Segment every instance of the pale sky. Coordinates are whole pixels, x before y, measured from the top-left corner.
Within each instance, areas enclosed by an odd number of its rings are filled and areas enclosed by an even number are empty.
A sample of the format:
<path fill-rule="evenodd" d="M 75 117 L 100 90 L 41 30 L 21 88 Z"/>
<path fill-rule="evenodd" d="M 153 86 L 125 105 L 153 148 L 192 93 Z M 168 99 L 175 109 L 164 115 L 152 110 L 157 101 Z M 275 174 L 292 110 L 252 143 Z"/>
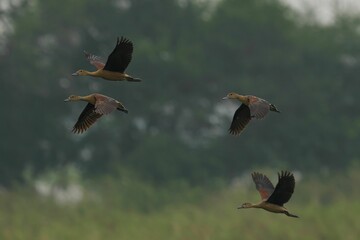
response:
<path fill-rule="evenodd" d="M 306 16 L 306 12 L 309 11 L 314 12 L 317 21 L 323 24 L 330 24 L 333 22 L 336 12 L 345 13 L 355 14 L 360 15 L 360 0 L 279 0 L 287 4 L 297 12 L 302 15 Z"/>

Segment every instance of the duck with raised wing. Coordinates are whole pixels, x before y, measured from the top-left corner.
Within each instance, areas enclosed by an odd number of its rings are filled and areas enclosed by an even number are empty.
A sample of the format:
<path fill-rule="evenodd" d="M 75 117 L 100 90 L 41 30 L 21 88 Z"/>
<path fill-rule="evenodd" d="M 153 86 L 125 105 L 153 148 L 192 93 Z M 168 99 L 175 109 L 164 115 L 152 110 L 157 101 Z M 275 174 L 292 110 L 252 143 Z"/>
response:
<path fill-rule="evenodd" d="M 228 94 L 222 99 L 237 99 L 242 103 L 235 113 L 230 127 L 228 132 L 233 135 L 239 135 L 243 130 L 252 118 L 261 119 L 267 115 L 269 111 L 280 112 L 276 107 L 276 106 L 272 104 L 265 100 L 255 96 L 249 95 L 240 95 L 232 92 Z"/>
<path fill-rule="evenodd" d="M 287 171 L 281 171 L 281 173 L 278 173 L 278 182 L 275 188 L 269 179 L 265 175 L 256 172 L 252 173 L 252 178 L 256 186 L 256 188 L 259 192 L 262 200 L 259 204 L 246 203 L 242 204 L 238 209 L 253 208 L 260 208 L 270 212 L 277 213 L 282 213 L 290 217 L 299 218 L 296 215 L 289 213 L 287 209 L 283 205 L 288 202 L 292 195 L 294 191 L 295 185 L 295 180 L 293 174 Z"/>
<path fill-rule="evenodd" d="M 128 111 L 122 103 L 110 97 L 98 93 L 95 93 L 85 96 L 70 95 L 67 99 L 64 100 L 65 102 L 70 101 L 84 101 L 88 103 L 80 115 L 72 130 L 73 133 L 83 133 L 102 116 L 110 113 L 116 110 L 122 111 L 128 114 Z"/>
<path fill-rule="evenodd" d="M 107 80 L 116 81 L 123 81 L 123 80 L 135 82 L 140 82 L 141 79 L 133 77 L 125 73 L 125 70 L 129 64 L 132 58 L 133 48 L 133 43 L 129 40 L 121 36 L 121 39 L 117 38 L 117 42 L 115 47 L 111 54 L 108 57 L 106 63 L 99 57 L 84 51 L 85 55 L 89 62 L 97 68 L 97 70 L 93 72 L 81 69 L 71 75 L 75 76 L 87 76 L 100 77 Z"/>

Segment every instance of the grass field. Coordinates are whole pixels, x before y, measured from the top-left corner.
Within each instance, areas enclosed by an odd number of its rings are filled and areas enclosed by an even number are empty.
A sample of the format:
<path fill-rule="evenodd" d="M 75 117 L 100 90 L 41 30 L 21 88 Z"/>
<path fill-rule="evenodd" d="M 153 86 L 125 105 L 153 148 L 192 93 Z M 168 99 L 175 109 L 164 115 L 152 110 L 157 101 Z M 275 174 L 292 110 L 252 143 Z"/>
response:
<path fill-rule="evenodd" d="M 164 190 L 138 185 L 132 193 L 127 188 L 122 191 L 116 191 L 116 184 L 104 184 L 103 191 L 99 190 L 100 196 L 95 196 L 91 193 L 87 194 L 87 199 L 77 204 L 59 204 L 49 198 L 38 195 L 28 188 L 21 188 L 11 192 L 3 191 L 0 196 L 0 240 L 70 240 L 74 239 L 98 240 L 102 239 L 111 240 L 163 240 L 188 240 L 278 239 L 295 239 L 358 240 L 360 235 L 360 191 L 358 185 L 360 178 L 360 172 L 358 168 L 335 176 L 321 179 L 309 177 L 304 179 L 297 184 L 293 198 L 287 205 L 288 209 L 293 213 L 299 215 L 299 219 L 291 218 L 278 214 L 273 214 L 257 209 L 236 210 L 237 206 L 246 201 L 256 202 L 260 199 L 251 182 L 244 184 L 235 184 L 212 191 L 203 191 L 199 188 L 185 187 L 178 191 Z M 149 204 L 141 205 L 142 201 Z M 128 188 L 135 188 L 131 184 Z M 274 181 L 274 175 L 270 178 Z"/>

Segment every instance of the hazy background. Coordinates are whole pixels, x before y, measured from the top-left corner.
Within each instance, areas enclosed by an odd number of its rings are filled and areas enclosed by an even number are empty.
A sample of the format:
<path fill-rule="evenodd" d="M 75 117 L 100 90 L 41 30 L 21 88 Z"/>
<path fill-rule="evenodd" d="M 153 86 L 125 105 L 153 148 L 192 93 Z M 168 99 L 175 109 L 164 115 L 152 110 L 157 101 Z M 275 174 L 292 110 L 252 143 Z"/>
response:
<path fill-rule="evenodd" d="M 360 109 L 358 105 L 360 64 L 360 4 L 354 1 L 321 1 L 314 5 L 311 1 L 241 0 L 192 1 L 188 0 L 120 0 L 114 1 L 92 0 L 0 0 L 0 17 L 1 140 L 0 149 L 0 239 L 9 239 L 301 239 L 328 239 L 356 239 L 360 234 L 360 220 L 356 213 L 360 210 L 360 193 L 358 185 L 360 178 Z M 293 198 L 286 206 L 301 219 L 294 219 L 257 210 L 237 211 L 236 207 L 244 201 L 258 202 L 259 198 L 250 176 L 251 171 L 263 171 L 276 184 L 276 173 L 283 169 L 294 171 L 298 183 Z M 127 70 L 130 75 L 144 79 L 141 83 L 113 82 L 87 77 L 74 78 L 71 74 L 80 68 L 91 70 L 95 68 L 84 59 L 83 50 L 105 57 L 114 49 L 117 36 L 125 36 L 135 43 L 133 59 Z M 121 101 L 130 110 L 128 115 L 118 112 L 102 118 L 83 135 L 75 135 L 70 132 L 86 103 L 81 102 L 67 103 L 62 101 L 71 94 L 86 95 L 97 91 Z M 230 91 L 259 96 L 276 105 L 282 114 L 270 113 L 265 120 L 251 122 L 241 136 L 233 137 L 227 133 L 233 114 L 240 102 L 221 100 Z"/>

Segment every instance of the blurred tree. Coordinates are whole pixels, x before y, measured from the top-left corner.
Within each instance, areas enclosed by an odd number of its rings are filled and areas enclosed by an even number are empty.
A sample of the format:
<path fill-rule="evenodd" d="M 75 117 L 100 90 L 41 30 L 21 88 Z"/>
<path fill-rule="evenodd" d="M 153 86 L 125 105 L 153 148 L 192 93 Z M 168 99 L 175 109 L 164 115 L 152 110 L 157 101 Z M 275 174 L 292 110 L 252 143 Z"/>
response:
<path fill-rule="evenodd" d="M 215 177 L 232 178 L 242 169 L 262 165 L 295 168 L 342 167 L 357 159 L 360 152 L 356 146 L 360 132 L 360 119 L 356 105 L 359 50 L 358 18 L 340 17 L 333 26 L 306 25 L 294 18 L 289 10 L 276 0 L 221 0 L 212 12 L 208 12 L 208 5 L 190 1 L 149 0 L 115 1 L 87 0 L 69 1 L 41 0 L 34 2 L 25 0 L 9 15 L 14 31 L 6 35 L 4 49 L 0 60 L 2 92 L 0 96 L 2 111 L 1 133 L 6 139 L 0 147 L 3 165 L 0 169 L 0 183 L 5 186 L 22 179 L 23 170 L 30 167 L 35 174 L 56 166 L 75 162 L 89 176 L 114 173 L 118 167 L 130 169 L 146 180 L 161 183 L 182 178 L 194 183 L 208 181 Z M 111 82 L 90 78 L 72 78 L 70 74 L 80 68 L 92 69 L 82 55 L 83 49 L 106 58 L 113 48 L 117 36 L 127 36 L 135 45 L 133 60 L 127 69 L 130 74 L 145 79 L 140 83 Z M 84 103 L 65 104 L 62 100 L 70 94 L 87 94 L 92 92 L 102 92 L 123 102 L 129 110 L 129 115 L 116 114 L 103 119 L 82 136 L 73 135 L 70 131 Z M 239 138 L 233 138 L 226 132 L 236 105 L 220 99 L 229 91 L 258 95 L 278 105 L 283 114 L 270 116 L 264 121 L 253 122 Z"/>

